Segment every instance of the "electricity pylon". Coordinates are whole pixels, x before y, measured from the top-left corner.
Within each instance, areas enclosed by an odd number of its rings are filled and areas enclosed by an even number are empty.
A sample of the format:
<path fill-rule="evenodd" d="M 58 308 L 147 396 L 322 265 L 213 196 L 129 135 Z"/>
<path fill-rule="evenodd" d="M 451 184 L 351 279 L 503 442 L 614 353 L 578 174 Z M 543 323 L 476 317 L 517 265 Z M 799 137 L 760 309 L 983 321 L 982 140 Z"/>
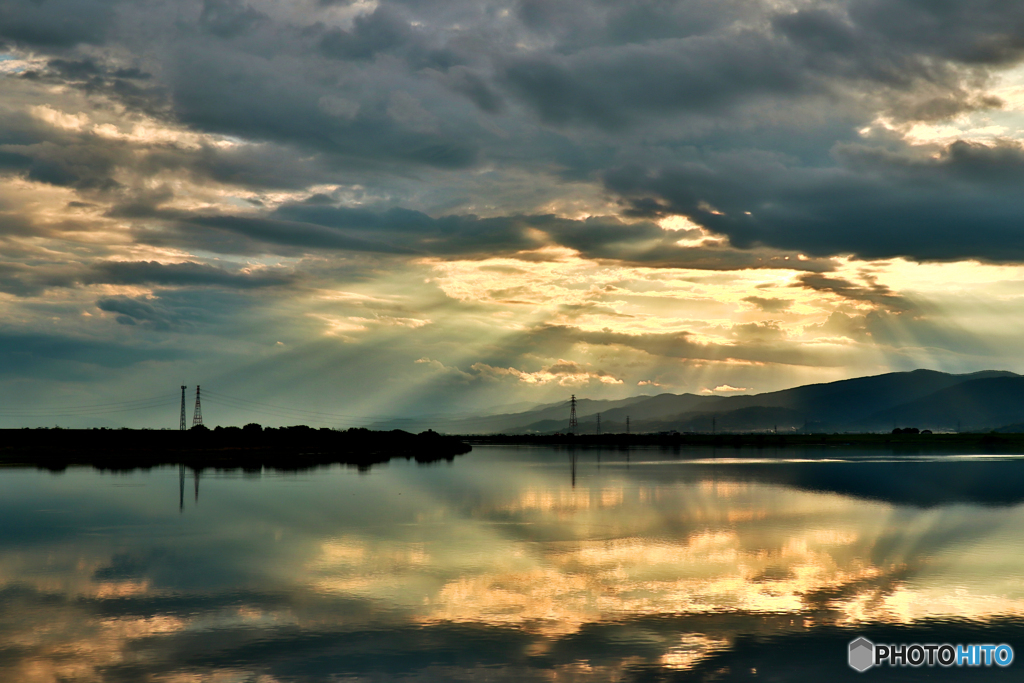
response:
<path fill-rule="evenodd" d="M 192 427 L 201 426 L 203 425 L 203 420 L 200 401 L 200 386 L 197 384 L 196 399 L 192 423 Z"/>
<path fill-rule="evenodd" d="M 180 415 L 179 430 L 186 430 L 186 413 L 185 394 L 186 386 L 182 384 L 181 389 L 181 396 Z"/>

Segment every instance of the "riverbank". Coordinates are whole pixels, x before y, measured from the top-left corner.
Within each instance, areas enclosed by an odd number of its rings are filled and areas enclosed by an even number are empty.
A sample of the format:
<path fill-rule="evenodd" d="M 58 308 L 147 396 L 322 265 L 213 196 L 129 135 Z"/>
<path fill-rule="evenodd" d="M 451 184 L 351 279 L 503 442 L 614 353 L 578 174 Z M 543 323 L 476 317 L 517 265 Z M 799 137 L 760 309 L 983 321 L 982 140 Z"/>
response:
<path fill-rule="evenodd" d="M 1024 449 L 1024 434 L 1015 433 L 861 434 L 777 434 L 770 433 L 743 434 L 592 434 L 578 435 L 566 434 L 544 435 L 465 435 L 456 437 L 470 444 L 519 445 L 550 445 L 623 448 L 630 447 L 712 447 L 753 449 L 803 447 L 853 447 L 860 448 L 883 447 L 915 450 L 919 448 L 957 451 L 976 448 L 997 450 L 1004 449 Z"/>
<path fill-rule="evenodd" d="M 344 464 L 364 468 L 396 458 L 415 459 L 418 463 L 450 460 L 471 450 L 471 446 L 457 437 L 443 436 L 431 431 L 413 434 L 399 430 L 382 432 L 359 429 L 340 431 L 297 426 L 277 429 L 229 428 L 187 430 L 27 429 L 0 430 L 0 465 L 27 465 L 56 470 L 78 465 L 110 470 L 127 470 L 179 464 L 192 468 L 297 470 L 332 464 Z"/>

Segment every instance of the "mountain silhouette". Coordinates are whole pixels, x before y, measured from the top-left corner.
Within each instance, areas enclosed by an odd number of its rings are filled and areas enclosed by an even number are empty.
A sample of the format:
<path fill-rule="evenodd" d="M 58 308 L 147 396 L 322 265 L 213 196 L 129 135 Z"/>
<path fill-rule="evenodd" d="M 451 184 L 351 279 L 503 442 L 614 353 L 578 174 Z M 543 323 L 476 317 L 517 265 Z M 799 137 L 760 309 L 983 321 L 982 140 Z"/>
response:
<path fill-rule="evenodd" d="M 916 400 L 874 413 L 860 422 L 866 430 L 883 428 L 895 423 L 933 429 L 956 429 L 959 423 L 960 429 L 973 430 L 999 427 L 1005 425 L 1024 422 L 1024 377 L 1014 376 L 979 378 L 955 385 Z"/>
<path fill-rule="evenodd" d="M 617 401 L 578 399 L 579 433 L 593 433 L 596 429 L 596 413 L 600 413 L 603 433 L 624 432 L 627 415 L 633 432 L 681 431 L 686 432 L 735 431 L 888 431 L 898 426 L 947 431 L 993 429 L 1024 422 L 1024 377 L 1008 371 L 985 371 L 959 375 L 923 369 L 802 386 L 763 394 L 728 396 L 673 394 L 634 397 Z M 448 433 L 511 434 L 560 432 L 568 430 L 568 402 L 518 413 L 457 420 L 438 426 Z"/>

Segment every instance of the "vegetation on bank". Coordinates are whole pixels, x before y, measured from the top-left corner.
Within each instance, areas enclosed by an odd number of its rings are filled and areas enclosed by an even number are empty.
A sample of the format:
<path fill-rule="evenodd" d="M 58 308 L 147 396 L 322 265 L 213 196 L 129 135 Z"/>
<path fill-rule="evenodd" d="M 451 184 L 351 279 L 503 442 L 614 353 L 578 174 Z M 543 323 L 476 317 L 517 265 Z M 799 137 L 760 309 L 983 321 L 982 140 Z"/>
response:
<path fill-rule="evenodd" d="M 451 459 L 472 449 L 458 437 L 442 436 L 430 430 L 417 434 L 400 430 L 374 431 L 361 428 L 344 430 L 316 429 L 304 425 L 268 429 L 252 423 L 246 426 L 209 429 L 201 426 L 186 431 L 170 430 L 96 429 L 0 429 L 0 464 L 30 464 L 58 470 L 71 465 L 90 465 L 103 469 L 130 469 L 171 464 L 183 464 L 192 468 L 299 469 L 338 463 L 367 467 L 398 457 L 424 462 Z"/>

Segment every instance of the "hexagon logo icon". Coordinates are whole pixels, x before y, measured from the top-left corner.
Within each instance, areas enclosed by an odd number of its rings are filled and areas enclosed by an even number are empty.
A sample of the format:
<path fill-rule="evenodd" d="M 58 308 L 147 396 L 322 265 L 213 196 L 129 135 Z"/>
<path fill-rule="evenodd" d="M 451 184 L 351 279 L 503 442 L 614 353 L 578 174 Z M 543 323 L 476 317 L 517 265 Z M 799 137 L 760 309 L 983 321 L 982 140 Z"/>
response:
<path fill-rule="evenodd" d="M 849 643 L 848 660 L 849 666 L 859 672 L 863 672 L 872 667 L 874 662 L 874 644 L 862 636 Z"/>

